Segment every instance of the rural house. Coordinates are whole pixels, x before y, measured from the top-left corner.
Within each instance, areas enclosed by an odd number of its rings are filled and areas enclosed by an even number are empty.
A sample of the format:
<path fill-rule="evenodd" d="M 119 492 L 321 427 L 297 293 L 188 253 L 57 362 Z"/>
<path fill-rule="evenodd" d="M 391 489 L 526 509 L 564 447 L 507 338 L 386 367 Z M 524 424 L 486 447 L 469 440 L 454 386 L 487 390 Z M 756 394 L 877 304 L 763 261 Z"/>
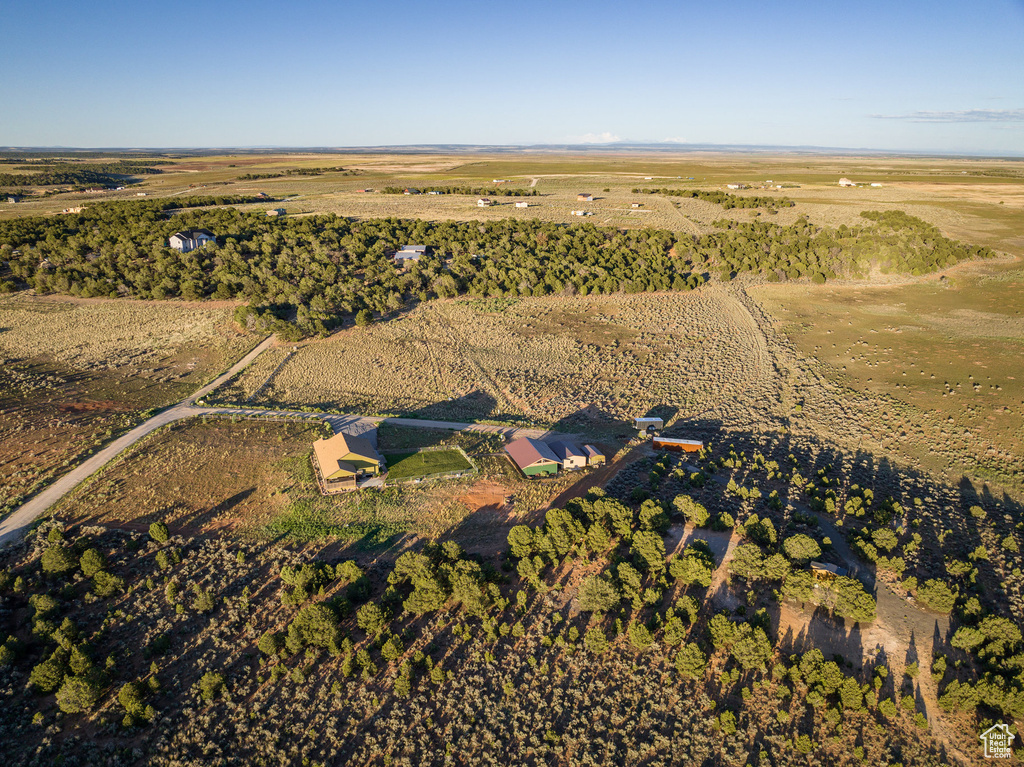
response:
<path fill-rule="evenodd" d="M 853 181 L 844 177 L 839 180 L 838 184 L 842 187 L 855 187 L 858 185 Z"/>
<path fill-rule="evenodd" d="M 587 465 L 587 459 L 586 454 L 575 445 L 569 442 L 561 441 L 555 441 L 547 444 L 559 460 L 563 468 L 567 470 L 585 468 Z"/>
<path fill-rule="evenodd" d="M 205 246 L 211 242 L 215 243 L 216 239 L 215 235 L 206 229 L 192 230 L 180 231 L 172 235 L 169 239 L 169 246 L 179 252 L 186 253 Z"/>
<path fill-rule="evenodd" d="M 285 215 L 286 212 L 285 209 L 278 208 L 276 209 L 267 210 L 266 215 L 269 217 L 277 217 Z"/>
<path fill-rule="evenodd" d="M 529 206 L 529 202 L 523 201 L 521 202 L 515 202 L 514 205 L 517 208 L 528 208 Z"/>
<path fill-rule="evenodd" d="M 316 441 L 313 445 L 314 461 L 325 490 L 342 489 L 355 489 L 359 479 L 379 475 L 384 465 L 384 459 L 379 455 L 372 442 L 366 438 L 340 432 L 332 437 Z"/>
<path fill-rule="evenodd" d="M 577 201 L 585 201 L 589 202 L 594 200 L 594 195 L 589 193 L 581 193 L 577 195 Z"/>
<path fill-rule="evenodd" d="M 811 572 L 816 579 L 827 581 L 839 576 L 845 576 L 847 572 L 846 570 L 833 564 L 815 561 L 811 561 L 810 566 Z"/>
<path fill-rule="evenodd" d="M 606 463 L 606 457 L 593 445 L 583 445 L 583 451 L 587 458 L 588 465 L 592 466 Z"/>
<path fill-rule="evenodd" d="M 703 447 L 703 442 L 698 440 L 691 440 L 678 438 L 660 437 L 655 436 L 652 441 L 652 448 L 656 450 L 662 450 L 680 452 L 699 452 Z"/>
<path fill-rule="evenodd" d="M 643 207 L 643 203 L 637 202 L 632 202 L 631 204 L 631 208 L 636 209 L 641 208 Z"/>
<path fill-rule="evenodd" d="M 559 459 L 547 444 L 538 440 L 524 437 L 513 441 L 506 446 L 505 450 L 517 467 L 528 477 L 543 475 L 552 475 L 557 473 L 561 464 Z"/>
<path fill-rule="evenodd" d="M 396 252 L 393 258 L 397 264 L 402 265 L 408 261 L 413 261 L 417 262 L 426 255 L 427 246 L 421 245 L 406 245 Z"/>
<path fill-rule="evenodd" d="M 492 200 L 488 198 L 479 198 L 477 201 L 477 207 L 488 207 L 493 204 Z"/>

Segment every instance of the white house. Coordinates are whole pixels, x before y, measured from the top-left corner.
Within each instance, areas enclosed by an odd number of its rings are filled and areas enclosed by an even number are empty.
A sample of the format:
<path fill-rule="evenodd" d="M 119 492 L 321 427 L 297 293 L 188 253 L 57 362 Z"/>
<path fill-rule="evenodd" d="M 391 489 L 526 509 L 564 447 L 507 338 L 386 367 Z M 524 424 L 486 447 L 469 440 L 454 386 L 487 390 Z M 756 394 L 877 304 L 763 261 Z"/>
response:
<path fill-rule="evenodd" d="M 426 255 L 427 246 L 421 245 L 406 245 L 394 254 L 394 260 L 397 264 L 401 265 L 408 261 L 412 261 L 417 262 Z"/>
<path fill-rule="evenodd" d="M 587 465 L 587 455 L 574 444 L 569 442 L 558 441 L 548 443 L 548 445 L 558 458 L 563 468 L 567 470 L 585 468 Z"/>
<path fill-rule="evenodd" d="M 579 193 L 577 196 L 577 201 L 585 201 L 589 202 L 594 200 L 594 195 L 590 193 Z"/>
<path fill-rule="evenodd" d="M 749 188 L 744 184 L 732 183 L 734 184 L 727 184 L 726 187 L 733 190 L 745 189 Z"/>
<path fill-rule="evenodd" d="M 192 230 L 180 231 L 172 235 L 169 239 L 169 246 L 174 249 L 184 253 L 203 247 L 212 242 L 216 244 L 216 236 L 211 232 L 205 229 Z"/>
<path fill-rule="evenodd" d="M 575 216 L 588 216 L 593 215 L 593 211 L 579 210 L 570 211 L 570 215 Z"/>
<path fill-rule="evenodd" d="M 494 203 L 488 198 L 479 198 L 477 201 L 477 207 L 489 207 Z"/>
<path fill-rule="evenodd" d="M 876 188 L 882 187 L 882 185 L 881 183 L 873 182 L 875 183 L 871 183 L 870 186 Z"/>
<path fill-rule="evenodd" d="M 528 202 L 522 201 L 524 202 L 515 202 L 514 204 L 516 208 L 528 208 L 529 206 L 529 202 Z"/>
<path fill-rule="evenodd" d="M 842 187 L 855 187 L 858 185 L 853 181 L 844 177 L 839 180 L 838 184 Z"/>

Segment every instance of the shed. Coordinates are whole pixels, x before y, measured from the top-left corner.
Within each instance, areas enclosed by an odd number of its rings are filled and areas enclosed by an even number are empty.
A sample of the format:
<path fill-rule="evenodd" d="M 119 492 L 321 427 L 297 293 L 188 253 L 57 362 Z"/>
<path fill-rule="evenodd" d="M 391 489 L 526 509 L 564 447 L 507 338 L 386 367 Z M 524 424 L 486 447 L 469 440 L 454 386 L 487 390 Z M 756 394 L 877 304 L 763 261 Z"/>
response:
<path fill-rule="evenodd" d="M 653 429 L 660 430 L 664 428 L 664 422 L 662 418 L 658 417 L 636 417 L 634 424 L 634 428 L 641 431 Z"/>
<path fill-rule="evenodd" d="M 594 201 L 594 195 L 589 193 L 579 193 L 577 196 L 577 201 Z"/>
<path fill-rule="evenodd" d="M 506 452 L 525 476 L 553 475 L 557 473 L 561 463 L 559 459 L 547 444 L 541 441 L 525 437 L 513 441 L 504 448 Z"/>
<path fill-rule="evenodd" d="M 578 446 L 570 442 L 564 441 L 554 441 L 547 444 L 558 458 L 564 470 L 578 469 L 587 467 L 587 456 Z"/>
<path fill-rule="evenodd" d="M 403 191 L 405 195 L 417 195 L 422 193 L 418 189 L 414 188 L 407 188 Z"/>
<path fill-rule="evenodd" d="M 631 208 L 638 209 L 636 208 L 641 208 L 643 207 L 643 203 L 637 202 L 632 202 L 631 204 Z"/>
<path fill-rule="evenodd" d="M 844 177 L 839 180 L 838 184 L 842 187 L 855 187 L 858 185 L 853 181 Z"/>
<path fill-rule="evenodd" d="M 583 445 L 583 452 L 587 457 L 588 465 L 592 466 L 597 465 L 603 465 L 606 461 L 604 454 L 599 451 L 594 445 Z"/>
<path fill-rule="evenodd" d="M 407 261 L 418 261 L 426 255 L 427 246 L 421 245 L 404 245 L 395 254 L 393 258 L 396 263 L 401 264 Z"/>
<path fill-rule="evenodd" d="M 517 208 L 528 208 L 529 206 L 529 202 L 521 201 L 523 202 L 515 202 L 514 205 Z"/>
<path fill-rule="evenodd" d="M 286 212 L 285 209 L 278 208 L 276 209 L 272 209 L 267 211 L 267 217 L 277 217 L 285 215 Z"/>
<path fill-rule="evenodd" d="M 477 207 L 488 207 L 493 204 L 492 200 L 488 198 L 479 198 L 477 201 Z"/>
<path fill-rule="evenodd" d="M 677 438 L 661 437 L 656 436 L 652 440 L 652 447 L 657 450 L 677 451 L 690 453 L 700 451 L 704 446 L 703 441 Z"/>

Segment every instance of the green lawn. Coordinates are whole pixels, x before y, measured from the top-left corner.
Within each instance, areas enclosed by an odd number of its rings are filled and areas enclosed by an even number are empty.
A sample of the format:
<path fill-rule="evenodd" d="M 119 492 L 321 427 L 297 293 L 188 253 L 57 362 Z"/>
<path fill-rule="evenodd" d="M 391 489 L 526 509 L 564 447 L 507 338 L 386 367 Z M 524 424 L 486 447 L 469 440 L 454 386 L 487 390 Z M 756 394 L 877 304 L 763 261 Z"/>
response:
<path fill-rule="evenodd" d="M 434 451 L 397 453 L 385 456 L 389 480 L 401 480 L 441 473 L 459 471 L 473 468 L 461 452 L 455 449 Z"/>

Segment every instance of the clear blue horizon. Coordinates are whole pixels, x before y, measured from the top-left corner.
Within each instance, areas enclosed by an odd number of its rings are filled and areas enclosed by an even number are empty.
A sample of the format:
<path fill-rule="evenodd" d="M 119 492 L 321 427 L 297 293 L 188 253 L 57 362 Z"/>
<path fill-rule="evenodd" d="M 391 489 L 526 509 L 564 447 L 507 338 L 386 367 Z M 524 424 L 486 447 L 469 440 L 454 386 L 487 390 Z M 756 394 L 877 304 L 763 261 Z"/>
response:
<path fill-rule="evenodd" d="M 172 7 L 115 0 L 88 8 L 63 0 L 45 0 L 5 8 L 5 45 L 0 51 L 0 145 L 88 147 L 321 147 L 448 144 L 501 145 L 647 143 L 841 147 L 892 151 L 1024 155 L 1024 0 L 1000 0 L 970 5 L 946 1 L 885 3 L 874 0 L 838 6 L 794 0 L 775 3 L 595 2 L 586 5 L 530 1 L 494 6 L 455 1 L 443 5 L 409 2 L 370 4 L 303 2 L 289 5 L 229 0 L 207 4 L 186 0 Z"/>

